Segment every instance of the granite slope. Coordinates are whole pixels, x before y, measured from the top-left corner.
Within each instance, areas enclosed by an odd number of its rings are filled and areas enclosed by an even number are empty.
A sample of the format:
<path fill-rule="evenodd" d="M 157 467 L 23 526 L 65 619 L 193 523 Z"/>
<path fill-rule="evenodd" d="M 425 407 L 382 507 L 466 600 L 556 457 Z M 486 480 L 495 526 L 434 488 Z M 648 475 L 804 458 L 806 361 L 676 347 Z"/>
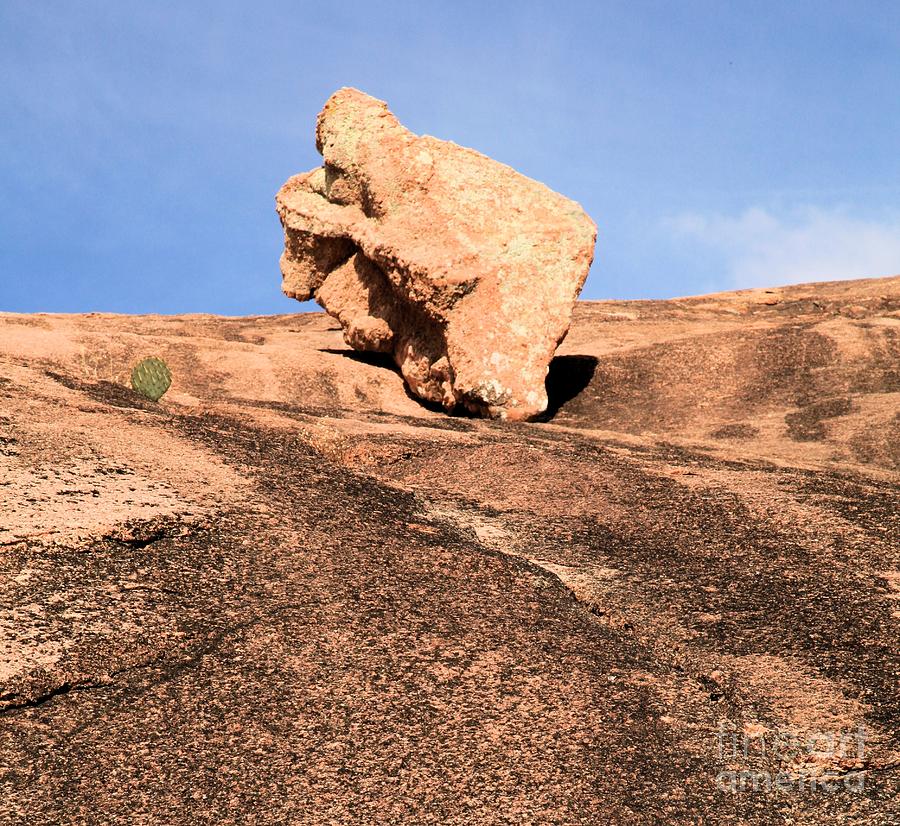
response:
<path fill-rule="evenodd" d="M 0 823 L 47 823 L 889 823 L 900 818 L 900 651 L 900 278 L 809 285 L 657 302 L 587 302 L 577 305 L 571 333 L 551 367 L 547 421 L 520 424 L 448 416 L 408 396 L 391 360 L 349 350 L 332 320 L 321 314 L 257 318 L 0 315 Z M 174 387 L 158 406 L 122 386 L 130 362 L 158 354 L 172 367 Z M 779 734 L 864 736 L 864 751 L 762 751 Z M 723 791 L 716 782 L 729 770 L 792 778 L 790 789 Z M 750 743 L 747 756 L 719 748 L 733 735 Z M 831 783 L 830 790 L 809 791 L 811 777 Z"/>

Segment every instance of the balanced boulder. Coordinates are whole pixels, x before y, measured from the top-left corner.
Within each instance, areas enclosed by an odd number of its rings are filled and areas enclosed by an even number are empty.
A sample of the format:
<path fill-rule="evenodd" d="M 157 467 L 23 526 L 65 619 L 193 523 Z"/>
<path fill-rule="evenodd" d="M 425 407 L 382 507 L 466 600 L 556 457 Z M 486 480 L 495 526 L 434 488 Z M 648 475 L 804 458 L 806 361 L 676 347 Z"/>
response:
<path fill-rule="evenodd" d="M 451 409 L 459 404 L 482 415 L 514 419 L 535 418 L 547 408 L 545 378 L 555 350 L 568 331 L 572 309 L 590 268 L 597 229 L 585 211 L 575 202 L 473 150 L 428 136 L 417 136 L 401 125 L 383 102 L 346 87 L 328 99 L 317 120 L 316 143 L 325 165 L 289 179 L 277 194 L 277 209 L 285 231 L 285 249 L 281 259 L 284 293 L 301 301 L 313 298 L 342 325 L 346 342 L 355 349 L 391 353 L 413 394 Z"/>

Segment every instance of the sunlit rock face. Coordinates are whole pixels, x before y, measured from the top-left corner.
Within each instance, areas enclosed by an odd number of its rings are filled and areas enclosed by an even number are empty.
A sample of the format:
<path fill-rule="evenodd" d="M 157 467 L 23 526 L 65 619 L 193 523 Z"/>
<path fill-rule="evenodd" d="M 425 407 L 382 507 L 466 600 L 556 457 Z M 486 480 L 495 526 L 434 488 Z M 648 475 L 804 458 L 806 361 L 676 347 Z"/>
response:
<path fill-rule="evenodd" d="M 473 150 L 428 136 L 417 136 L 401 125 L 383 102 L 346 87 L 329 98 L 317 120 L 316 143 L 325 164 L 288 180 L 277 194 L 277 207 L 285 232 L 285 250 L 281 260 L 284 293 L 300 300 L 314 299 L 342 324 L 346 343 L 357 349 L 392 354 L 413 394 L 451 409 L 457 406 L 491 417 L 526 419 L 540 415 L 547 407 L 545 380 L 550 360 L 569 328 L 572 309 L 590 268 L 596 239 L 596 225 L 577 203 Z"/>

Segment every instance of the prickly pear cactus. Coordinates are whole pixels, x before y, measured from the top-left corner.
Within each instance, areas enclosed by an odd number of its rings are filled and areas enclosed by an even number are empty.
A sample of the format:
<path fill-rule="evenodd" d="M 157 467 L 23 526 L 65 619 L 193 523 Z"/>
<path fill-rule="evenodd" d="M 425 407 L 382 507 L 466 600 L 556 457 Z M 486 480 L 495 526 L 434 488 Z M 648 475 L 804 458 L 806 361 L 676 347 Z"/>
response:
<path fill-rule="evenodd" d="M 171 385 L 171 374 L 165 363 L 159 358 L 151 357 L 143 360 L 134 367 L 131 376 L 131 383 L 134 390 L 153 401 L 158 401 Z"/>

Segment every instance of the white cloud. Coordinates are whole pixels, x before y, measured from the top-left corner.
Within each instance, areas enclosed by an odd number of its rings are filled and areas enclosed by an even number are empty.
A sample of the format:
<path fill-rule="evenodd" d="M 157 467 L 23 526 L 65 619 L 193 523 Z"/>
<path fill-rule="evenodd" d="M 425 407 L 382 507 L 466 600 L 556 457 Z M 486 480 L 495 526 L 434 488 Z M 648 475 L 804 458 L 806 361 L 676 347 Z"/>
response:
<path fill-rule="evenodd" d="M 664 227 L 680 241 L 687 240 L 718 253 L 723 258 L 734 289 L 794 283 L 892 275 L 900 273 L 900 212 L 884 214 L 875 219 L 857 217 L 842 209 L 799 208 L 777 215 L 767 209 L 754 207 L 736 216 L 717 214 L 684 213 L 666 221 Z"/>

